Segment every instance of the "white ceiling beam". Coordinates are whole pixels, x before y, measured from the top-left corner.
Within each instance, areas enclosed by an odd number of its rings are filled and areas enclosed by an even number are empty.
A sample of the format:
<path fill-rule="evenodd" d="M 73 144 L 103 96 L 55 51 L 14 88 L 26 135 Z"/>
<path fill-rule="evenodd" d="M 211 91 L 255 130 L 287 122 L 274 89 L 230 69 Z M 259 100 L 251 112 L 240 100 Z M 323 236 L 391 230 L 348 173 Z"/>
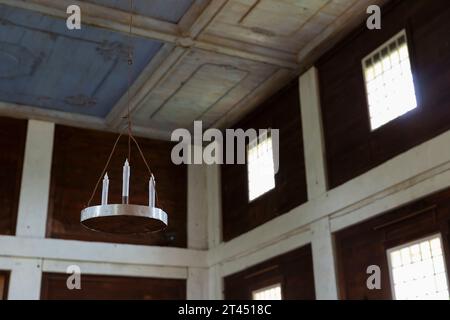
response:
<path fill-rule="evenodd" d="M 0 102 L 0 116 L 23 119 L 31 119 L 52 122 L 56 124 L 71 126 L 87 129 L 97 130 L 118 133 L 122 128 L 109 126 L 104 119 L 97 117 L 60 111 L 5 102 Z M 169 140 L 171 132 L 134 125 L 133 128 L 133 134 L 138 137 L 158 139 L 161 140 Z"/>

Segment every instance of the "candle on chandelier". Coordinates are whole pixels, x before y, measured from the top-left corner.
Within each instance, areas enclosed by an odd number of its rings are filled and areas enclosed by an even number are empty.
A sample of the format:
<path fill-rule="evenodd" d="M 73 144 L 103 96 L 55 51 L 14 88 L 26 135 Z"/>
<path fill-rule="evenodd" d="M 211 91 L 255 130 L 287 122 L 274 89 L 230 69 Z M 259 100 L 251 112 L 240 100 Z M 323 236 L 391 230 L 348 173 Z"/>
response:
<path fill-rule="evenodd" d="M 102 200 L 101 204 L 103 205 L 107 205 L 108 203 L 108 199 L 109 185 L 109 181 L 108 174 L 106 173 L 103 180 L 102 196 Z"/>
<path fill-rule="evenodd" d="M 155 180 L 153 175 L 152 175 L 149 181 L 149 207 L 152 208 L 156 207 L 156 205 L 155 201 L 156 195 Z"/>
<path fill-rule="evenodd" d="M 128 204 L 129 202 L 129 186 L 130 172 L 130 168 L 129 163 L 127 158 L 126 160 L 123 169 L 123 179 L 122 198 L 122 203 L 124 204 Z"/>

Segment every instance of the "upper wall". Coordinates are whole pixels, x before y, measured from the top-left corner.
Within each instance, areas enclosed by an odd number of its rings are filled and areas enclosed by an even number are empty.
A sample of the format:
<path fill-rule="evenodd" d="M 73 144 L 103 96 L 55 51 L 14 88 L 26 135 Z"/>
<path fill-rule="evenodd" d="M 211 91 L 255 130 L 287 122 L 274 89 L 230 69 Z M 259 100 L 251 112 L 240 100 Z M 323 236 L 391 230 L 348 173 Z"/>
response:
<path fill-rule="evenodd" d="M 312 246 L 308 245 L 273 258 L 269 260 L 235 274 L 229 276 L 224 279 L 225 291 L 225 298 L 229 300 L 251 300 L 253 291 L 261 289 L 278 284 L 281 285 L 283 300 L 315 300 L 315 294 L 312 254 L 311 247 Z"/>
<path fill-rule="evenodd" d="M 294 81 L 233 127 L 245 130 L 250 128 L 259 129 L 279 129 L 279 170 L 275 177 L 275 188 L 251 202 L 248 198 L 248 181 L 246 165 L 222 165 L 222 204 L 223 238 L 226 242 L 278 216 L 307 201 L 306 179 L 303 153 L 302 132 L 298 88 L 298 82 Z"/>
<path fill-rule="evenodd" d="M 335 240 L 339 283 L 341 299 L 355 299 L 359 300 L 366 299 L 392 299 L 391 284 L 388 265 L 387 250 L 425 237 L 440 233 L 442 237 L 447 267 L 450 268 L 450 240 L 449 236 L 450 220 L 450 189 L 443 191 L 367 221 L 350 227 L 336 233 Z M 380 266 L 381 273 L 381 290 L 369 290 L 366 284 L 368 277 L 367 268 L 372 265 Z"/>
<path fill-rule="evenodd" d="M 450 2 L 446 0 L 432 0 L 398 1 L 394 0 L 382 9 L 382 29 L 370 31 L 364 25 L 320 59 L 316 65 L 319 71 L 321 100 L 325 137 L 329 185 L 335 187 L 363 173 L 397 155 L 445 131 L 450 129 L 450 91 L 448 87 L 450 80 Z M 372 132 L 370 128 L 368 109 L 361 63 L 362 59 L 404 28 L 406 28 L 418 104 L 418 108 Z"/>
<path fill-rule="evenodd" d="M 141 235 L 113 235 L 93 232 L 86 229 L 80 224 L 80 212 L 86 206 L 95 185 L 106 163 L 118 134 L 62 126 L 56 125 L 55 134 L 47 232 L 47 236 L 53 238 L 152 245 L 165 246 L 186 247 L 187 237 L 187 173 L 186 166 L 175 166 L 171 160 L 171 151 L 173 144 L 169 142 L 144 139 L 137 139 L 156 178 L 159 204 L 169 215 L 169 226 L 165 231 L 156 233 Z M 131 168 L 130 201 L 136 204 L 148 205 L 148 184 L 149 174 L 135 146 L 132 145 L 130 164 Z M 128 155 L 128 138 L 124 135 L 119 143 L 108 169 L 108 173 L 110 181 L 109 190 L 109 203 L 121 203 L 122 173 L 123 164 Z M 99 187 L 91 205 L 98 204 L 101 199 L 101 182 Z"/>
<path fill-rule="evenodd" d="M 19 197 L 20 195 L 21 179 L 25 146 L 27 127 L 27 121 L 0 117 L 0 147 L 3 152 L 0 152 L 0 208 L 0 234 L 7 235 L 15 235 Z"/>

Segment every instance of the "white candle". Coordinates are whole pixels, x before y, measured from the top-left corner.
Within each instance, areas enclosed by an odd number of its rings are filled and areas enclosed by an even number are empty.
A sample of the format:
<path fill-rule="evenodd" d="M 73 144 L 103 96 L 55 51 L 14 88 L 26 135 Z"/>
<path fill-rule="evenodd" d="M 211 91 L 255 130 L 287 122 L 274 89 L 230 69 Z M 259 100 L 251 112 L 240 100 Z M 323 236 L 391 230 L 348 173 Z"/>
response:
<path fill-rule="evenodd" d="M 129 163 L 127 158 L 126 160 L 123 169 L 123 181 L 122 196 L 122 200 L 123 204 L 128 204 L 129 192 L 129 186 L 130 172 L 130 168 Z"/>
<path fill-rule="evenodd" d="M 152 207 L 156 207 L 155 199 L 156 197 L 155 180 L 153 175 L 152 175 L 149 182 L 149 207 L 154 208 Z"/>
<path fill-rule="evenodd" d="M 102 197 L 102 205 L 107 205 L 108 203 L 108 197 L 109 185 L 109 181 L 108 174 L 106 173 L 103 180 Z"/>

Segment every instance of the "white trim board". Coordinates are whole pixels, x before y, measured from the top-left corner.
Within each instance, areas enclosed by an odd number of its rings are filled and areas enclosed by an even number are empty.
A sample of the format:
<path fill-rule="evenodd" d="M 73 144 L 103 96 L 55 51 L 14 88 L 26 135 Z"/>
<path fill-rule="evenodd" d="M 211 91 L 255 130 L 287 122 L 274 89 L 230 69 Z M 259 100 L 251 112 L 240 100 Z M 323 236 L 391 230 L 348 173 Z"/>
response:
<path fill-rule="evenodd" d="M 177 279 L 188 279 L 188 269 L 185 267 L 169 267 L 165 266 L 163 267 L 157 266 L 108 263 L 95 263 L 91 262 L 69 261 L 47 259 L 43 259 L 42 272 L 57 273 L 66 273 L 68 267 L 73 265 L 80 266 L 81 274 L 117 276 L 139 277 L 152 278 Z"/>
<path fill-rule="evenodd" d="M 113 263 L 136 265 L 168 266 L 179 267 L 207 267 L 206 260 L 206 251 L 186 249 L 122 244 L 91 242 L 68 240 L 31 238 L 27 238 L 10 236 L 0 236 L 0 256 L 4 256 L 28 258 L 38 258 L 60 260 Z"/>

